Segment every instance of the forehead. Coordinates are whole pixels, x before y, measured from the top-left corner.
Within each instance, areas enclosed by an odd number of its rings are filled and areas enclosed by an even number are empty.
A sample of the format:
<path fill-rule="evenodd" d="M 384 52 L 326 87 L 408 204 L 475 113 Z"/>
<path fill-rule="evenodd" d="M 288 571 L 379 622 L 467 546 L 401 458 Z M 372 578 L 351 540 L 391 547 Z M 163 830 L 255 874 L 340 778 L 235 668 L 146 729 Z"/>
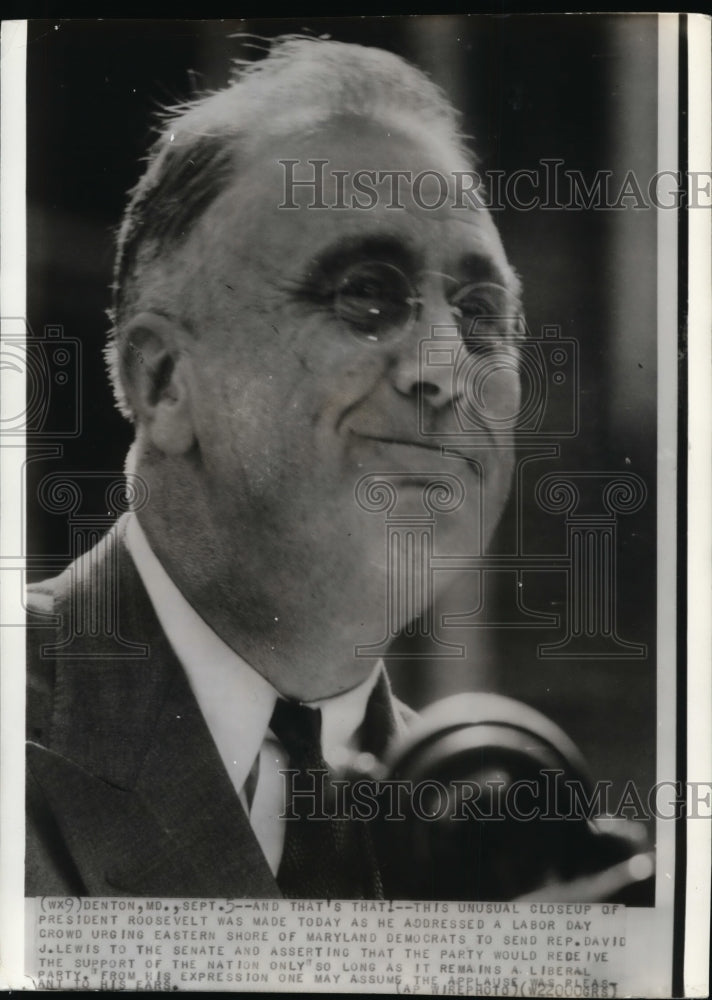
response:
<path fill-rule="evenodd" d="M 464 192 L 472 187 L 472 179 L 464 159 L 454 147 L 435 142 L 417 128 L 405 129 L 345 118 L 300 134 L 290 134 L 263 140 L 236 173 L 235 180 L 210 208 L 200 226 L 202 235 L 200 252 L 219 256 L 222 261 L 247 265 L 288 275 L 304 269 L 313 260 L 326 261 L 360 251 L 370 256 L 397 255 L 415 269 L 453 272 L 465 261 L 488 276 L 506 283 L 515 282 L 498 233 L 488 213 L 471 202 Z"/>

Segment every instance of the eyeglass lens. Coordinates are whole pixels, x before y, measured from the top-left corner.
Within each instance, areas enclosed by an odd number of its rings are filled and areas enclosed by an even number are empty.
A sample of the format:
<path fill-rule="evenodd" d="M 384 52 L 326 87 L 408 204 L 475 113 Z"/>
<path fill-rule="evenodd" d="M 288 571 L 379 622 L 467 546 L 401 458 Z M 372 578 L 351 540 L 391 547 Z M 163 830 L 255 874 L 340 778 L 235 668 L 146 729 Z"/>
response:
<path fill-rule="evenodd" d="M 398 267 L 387 262 L 364 261 L 352 265 L 343 276 L 335 294 L 334 305 L 337 316 L 355 332 L 372 341 L 380 341 L 400 331 L 410 323 L 421 300 L 415 293 L 409 280 Z M 518 309 L 507 289 L 494 283 L 474 283 L 462 285 L 447 275 L 441 275 L 454 322 L 460 325 L 462 339 L 496 335 L 501 337 L 511 331 L 517 319 Z"/>

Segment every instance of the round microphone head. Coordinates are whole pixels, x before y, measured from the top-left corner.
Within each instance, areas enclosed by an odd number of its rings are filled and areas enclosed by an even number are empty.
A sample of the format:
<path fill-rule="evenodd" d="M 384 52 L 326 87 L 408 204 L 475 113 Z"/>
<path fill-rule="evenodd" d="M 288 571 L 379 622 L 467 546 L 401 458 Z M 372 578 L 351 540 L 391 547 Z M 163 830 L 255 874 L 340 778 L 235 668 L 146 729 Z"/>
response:
<path fill-rule="evenodd" d="M 585 760 L 574 742 L 549 718 L 522 702 L 495 693 L 461 693 L 442 699 L 427 708 L 402 741 L 391 747 L 386 760 L 387 779 L 407 785 L 405 823 L 384 823 L 382 834 L 387 853 L 387 868 L 396 883 L 407 884 L 410 898 L 510 899 L 548 883 L 565 881 L 596 864 L 596 827 L 576 803 L 591 799 L 592 783 Z"/>
<path fill-rule="evenodd" d="M 404 739 L 391 748 L 386 763 L 389 774 L 394 777 L 417 780 L 441 770 L 443 764 L 460 762 L 455 769 L 461 770 L 463 760 L 469 753 L 473 760 L 479 755 L 493 756 L 499 748 L 506 756 L 519 755 L 541 770 L 563 769 L 572 780 L 578 780 L 587 791 L 591 784 L 588 768 L 581 752 L 564 731 L 545 715 L 520 701 L 498 694 L 469 692 L 446 697 L 427 707 Z"/>

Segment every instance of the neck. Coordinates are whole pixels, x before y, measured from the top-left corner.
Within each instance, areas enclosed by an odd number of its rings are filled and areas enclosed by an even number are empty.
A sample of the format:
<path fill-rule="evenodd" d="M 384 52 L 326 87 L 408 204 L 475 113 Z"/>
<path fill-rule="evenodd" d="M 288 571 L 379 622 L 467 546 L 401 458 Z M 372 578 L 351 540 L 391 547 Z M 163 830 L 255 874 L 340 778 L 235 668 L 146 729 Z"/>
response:
<path fill-rule="evenodd" d="M 354 687 L 373 670 L 374 659 L 356 656 L 356 646 L 381 639 L 384 628 L 384 599 L 373 599 L 376 588 L 365 580 L 350 586 L 342 567 L 330 565 L 322 553 L 295 552 L 275 538 L 273 532 L 252 524 L 248 530 L 238 518 L 228 537 L 213 528 L 215 516 L 200 490 L 190 489 L 186 477 L 173 478 L 184 484 L 179 497 L 173 488 L 169 505 L 159 502 L 164 493 L 149 469 L 140 471 L 149 484 L 151 502 L 138 516 L 153 552 L 188 602 L 219 636 L 286 697 L 309 701 L 330 697 Z"/>

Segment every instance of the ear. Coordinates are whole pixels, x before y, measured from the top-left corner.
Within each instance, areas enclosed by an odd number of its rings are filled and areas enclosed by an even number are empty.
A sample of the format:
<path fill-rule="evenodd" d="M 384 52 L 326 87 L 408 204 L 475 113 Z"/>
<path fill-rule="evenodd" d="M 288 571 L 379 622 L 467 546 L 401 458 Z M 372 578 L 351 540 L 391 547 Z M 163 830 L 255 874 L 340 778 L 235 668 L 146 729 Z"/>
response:
<path fill-rule="evenodd" d="M 123 330 L 120 361 L 122 381 L 137 421 L 144 429 L 151 443 L 159 450 L 170 455 L 183 454 L 191 448 L 195 440 L 188 373 L 189 357 L 182 347 L 189 335 L 177 322 L 155 313 L 143 312 L 133 318 Z"/>

